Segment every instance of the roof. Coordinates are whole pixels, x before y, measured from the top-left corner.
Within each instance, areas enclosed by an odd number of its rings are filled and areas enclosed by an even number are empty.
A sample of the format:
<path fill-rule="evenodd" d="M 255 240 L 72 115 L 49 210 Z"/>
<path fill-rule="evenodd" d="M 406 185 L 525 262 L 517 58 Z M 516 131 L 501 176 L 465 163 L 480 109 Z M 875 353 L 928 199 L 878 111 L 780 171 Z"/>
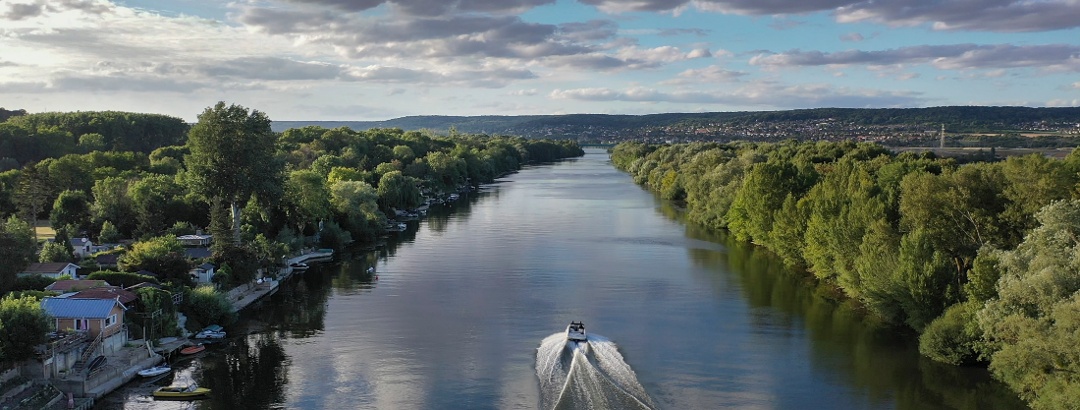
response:
<path fill-rule="evenodd" d="M 60 280 L 52 283 L 45 288 L 45 290 L 61 292 L 66 292 L 85 289 L 88 289 L 105 286 L 110 286 L 110 284 L 104 280 L 77 280 L 74 279 L 70 280 Z"/>
<path fill-rule="evenodd" d="M 183 235 L 176 238 L 179 240 L 205 240 L 212 239 L 212 235 Z"/>
<path fill-rule="evenodd" d="M 135 290 L 148 287 L 153 288 L 160 289 L 164 288 L 161 285 L 150 282 L 140 282 L 140 283 L 130 286 L 126 290 L 134 292 Z"/>
<path fill-rule="evenodd" d="M 212 270 L 216 268 L 215 265 L 212 264 L 208 262 L 201 264 L 196 267 L 207 271 Z"/>
<path fill-rule="evenodd" d="M 27 273 L 31 273 L 54 274 L 59 273 L 68 267 L 68 265 L 74 265 L 77 269 L 78 265 L 66 262 L 50 262 L 48 263 L 32 263 L 22 272 Z"/>
<path fill-rule="evenodd" d="M 184 248 L 184 252 L 186 257 L 191 259 L 195 259 L 208 258 L 212 256 L 211 250 L 207 248 Z"/>
<path fill-rule="evenodd" d="M 98 288 L 88 289 L 80 291 L 68 297 L 70 298 L 87 299 L 100 299 L 119 300 L 122 304 L 127 305 L 137 299 L 139 297 L 133 292 L 117 287 L 100 287 Z"/>
<path fill-rule="evenodd" d="M 52 317 L 59 318 L 85 318 L 89 319 L 100 318 L 106 318 L 110 315 L 113 308 L 118 305 L 123 306 L 120 302 L 114 299 L 92 299 L 70 298 L 44 298 L 41 303 L 43 310 Z"/>
<path fill-rule="evenodd" d="M 119 254 L 107 254 L 99 255 L 95 257 L 95 261 L 100 265 L 116 265 L 118 262 Z"/>
<path fill-rule="evenodd" d="M 81 246 L 92 242 L 87 238 L 71 238 L 70 240 L 69 238 L 69 243 L 74 246 Z"/>

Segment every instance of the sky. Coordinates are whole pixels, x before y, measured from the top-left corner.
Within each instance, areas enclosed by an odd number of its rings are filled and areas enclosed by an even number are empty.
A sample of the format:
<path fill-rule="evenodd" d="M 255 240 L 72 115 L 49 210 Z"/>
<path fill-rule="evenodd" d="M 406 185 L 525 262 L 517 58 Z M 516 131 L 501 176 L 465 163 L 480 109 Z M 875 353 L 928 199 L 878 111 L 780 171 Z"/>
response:
<path fill-rule="evenodd" d="M 194 122 L 199 114 L 220 100 L 263 112 L 273 121 L 382 120 L 412 115 L 639 114 L 675 112 L 756 111 L 827 107 L 873 108 L 990 105 L 1046 107 L 1080 106 L 1080 0 L 293 0 L 245 0 L 232 2 L 203 0 L 0 0 L 0 107 L 34 112 L 107 110 L 165 114 Z"/>

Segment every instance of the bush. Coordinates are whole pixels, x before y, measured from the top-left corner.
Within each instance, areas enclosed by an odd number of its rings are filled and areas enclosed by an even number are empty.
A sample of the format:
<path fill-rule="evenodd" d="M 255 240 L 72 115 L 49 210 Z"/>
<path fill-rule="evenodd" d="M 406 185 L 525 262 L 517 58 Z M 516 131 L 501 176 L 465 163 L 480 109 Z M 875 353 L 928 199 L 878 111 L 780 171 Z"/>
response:
<path fill-rule="evenodd" d="M 213 286 L 202 286 L 189 290 L 186 296 L 187 302 L 185 306 L 184 312 L 193 322 L 204 325 L 209 324 L 227 325 L 236 319 L 232 304 L 227 298 L 226 294 L 218 291 Z"/>
<path fill-rule="evenodd" d="M 980 308 L 980 304 L 973 302 L 964 302 L 949 307 L 944 314 L 933 321 L 927 326 L 919 339 L 919 347 L 920 353 L 934 360 L 948 364 L 957 365 L 975 362 L 977 357 L 976 348 L 981 340 L 981 331 L 975 319 L 977 313 Z"/>
<path fill-rule="evenodd" d="M 14 284 L 11 290 L 14 291 L 31 290 L 40 291 L 45 289 L 46 287 L 55 282 L 55 280 L 46 276 L 36 275 L 29 275 L 15 278 Z"/>

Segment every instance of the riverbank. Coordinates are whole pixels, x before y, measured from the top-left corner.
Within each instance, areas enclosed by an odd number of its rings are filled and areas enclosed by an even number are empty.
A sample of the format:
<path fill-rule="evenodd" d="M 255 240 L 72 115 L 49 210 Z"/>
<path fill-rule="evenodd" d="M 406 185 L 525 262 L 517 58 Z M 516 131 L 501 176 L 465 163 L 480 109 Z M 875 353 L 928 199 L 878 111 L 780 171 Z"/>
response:
<path fill-rule="evenodd" d="M 234 314 L 244 309 L 265 297 L 276 293 L 280 286 L 281 281 L 288 279 L 295 273 L 302 272 L 308 268 L 295 268 L 295 264 L 333 260 L 334 251 L 330 249 L 316 249 L 285 260 L 284 267 L 279 269 L 276 274 L 260 278 L 251 283 L 234 288 L 228 292 L 227 297 L 232 304 Z"/>

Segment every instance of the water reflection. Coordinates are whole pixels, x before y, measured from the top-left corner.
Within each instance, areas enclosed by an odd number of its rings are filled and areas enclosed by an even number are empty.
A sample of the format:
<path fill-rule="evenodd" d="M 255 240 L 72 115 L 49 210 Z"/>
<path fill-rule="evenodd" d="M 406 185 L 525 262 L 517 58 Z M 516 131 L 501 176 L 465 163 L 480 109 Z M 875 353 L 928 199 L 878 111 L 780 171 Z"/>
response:
<path fill-rule="evenodd" d="M 795 322 L 806 332 L 811 352 L 809 358 L 815 371 L 842 378 L 865 393 L 868 405 L 875 407 L 893 407 L 900 409 L 1018 409 L 1027 407 L 1002 384 L 991 379 L 986 369 L 943 365 L 920 356 L 917 350 L 917 336 L 908 331 L 877 320 L 854 303 L 840 295 L 838 289 L 821 285 L 810 275 L 787 268 L 778 258 L 755 246 L 738 242 L 726 234 L 707 231 L 689 224 L 686 231 L 687 237 L 722 244 L 727 248 L 727 252 L 716 252 L 688 247 L 688 253 L 695 263 L 716 272 L 724 271 L 732 273 L 716 281 L 736 280 L 743 297 L 750 306 L 762 309 L 750 321 L 757 331 L 773 335 L 790 332 Z M 663 214 L 673 218 L 682 218 L 677 209 Z M 726 285 L 717 285 L 723 289 L 731 289 Z"/>
<path fill-rule="evenodd" d="M 406 231 L 385 236 L 378 247 L 341 254 L 333 264 L 318 264 L 283 284 L 279 292 L 243 314 L 241 322 L 228 328 L 236 343 L 217 345 L 176 377 L 190 377 L 215 390 L 215 398 L 194 404 L 200 408 L 224 409 L 247 408 L 458 408 L 481 409 L 536 408 L 543 405 L 536 342 L 580 319 L 618 343 L 619 359 L 634 371 L 641 390 L 660 408 L 869 408 L 930 409 L 1023 408 L 1003 386 L 988 379 L 985 370 L 940 366 L 918 357 L 912 337 L 866 317 L 829 288 L 817 286 L 810 276 L 788 270 L 770 254 L 682 223 L 680 210 L 633 185 L 628 176 L 612 169 L 605 156 L 592 154 L 580 160 L 528 169 L 486 189 L 465 195 L 450 206 L 434 206 L 422 222 L 410 222 Z M 147 408 L 137 387 L 127 388 L 116 394 L 127 408 Z"/>

